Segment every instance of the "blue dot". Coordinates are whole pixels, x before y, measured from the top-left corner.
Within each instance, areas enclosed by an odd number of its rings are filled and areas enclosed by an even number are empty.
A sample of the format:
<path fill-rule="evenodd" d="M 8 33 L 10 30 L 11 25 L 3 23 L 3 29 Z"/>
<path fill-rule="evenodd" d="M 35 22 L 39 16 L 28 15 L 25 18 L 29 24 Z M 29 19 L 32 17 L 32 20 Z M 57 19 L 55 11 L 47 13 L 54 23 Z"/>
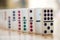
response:
<path fill-rule="evenodd" d="M 12 12 L 15 13 L 15 11 Z"/>

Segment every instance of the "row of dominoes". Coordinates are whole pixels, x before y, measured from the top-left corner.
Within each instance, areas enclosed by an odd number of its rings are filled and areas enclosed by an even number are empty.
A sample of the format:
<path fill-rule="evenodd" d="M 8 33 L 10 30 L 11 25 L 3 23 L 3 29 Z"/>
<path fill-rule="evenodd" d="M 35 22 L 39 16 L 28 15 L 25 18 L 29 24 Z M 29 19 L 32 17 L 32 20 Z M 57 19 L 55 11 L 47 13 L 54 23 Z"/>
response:
<path fill-rule="evenodd" d="M 23 8 L 21 9 L 4 9 L 0 10 L 0 13 L 4 15 L 2 20 L 3 20 L 4 23 L 2 24 L 5 24 L 6 27 L 11 29 L 18 30 L 24 32 L 31 33 L 44 34 L 52 34 L 53 32 L 53 9 L 48 8 L 50 9 L 46 8 L 35 8 L 33 9 Z M 0 17 L 0 19 L 1 19 L 1 18 Z"/>

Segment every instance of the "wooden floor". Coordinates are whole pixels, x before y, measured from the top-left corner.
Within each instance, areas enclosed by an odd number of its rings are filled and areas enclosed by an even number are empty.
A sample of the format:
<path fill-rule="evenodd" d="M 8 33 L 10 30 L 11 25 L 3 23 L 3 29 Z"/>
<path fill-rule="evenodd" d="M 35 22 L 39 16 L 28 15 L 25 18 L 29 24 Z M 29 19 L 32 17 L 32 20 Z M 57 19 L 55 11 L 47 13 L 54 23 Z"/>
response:
<path fill-rule="evenodd" d="M 19 35 L 23 34 L 26 35 L 38 36 L 44 38 L 49 38 L 53 39 L 53 36 L 51 35 L 47 35 L 34 33 L 26 33 L 16 30 L 11 29 L 11 30 L 8 29 L 1 26 L 0 25 L 0 30 L 4 31 L 5 32 L 6 32 L 10 33 L 8 32 L 12 33 L 13 33 L 13 32 L 18 34 Z M 1 32 L 0 31 L 0 33 L 1 33 Z M 5 33 L 3 33 L 3 34 L 4 34 Z"/>

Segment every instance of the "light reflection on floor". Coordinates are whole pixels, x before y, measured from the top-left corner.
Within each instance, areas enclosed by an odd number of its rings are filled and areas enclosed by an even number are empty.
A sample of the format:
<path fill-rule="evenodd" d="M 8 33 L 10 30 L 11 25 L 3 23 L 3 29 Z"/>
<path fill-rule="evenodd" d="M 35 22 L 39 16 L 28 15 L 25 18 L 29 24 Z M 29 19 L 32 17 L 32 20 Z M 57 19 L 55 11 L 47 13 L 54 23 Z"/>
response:
<path fill-rule="evenodd" d="M 20 34 L 19 34 L 15 32 L 3 31 L 5 30 L 0 30 L 0 40 L 54 40 L 51 38 L 47 38 L 49 39 L 45 38 L 41 37 L 43 36 L 37 36 L 33 34 L 29 35 L 28 33 L 27 35 L 22 33 Z"/>

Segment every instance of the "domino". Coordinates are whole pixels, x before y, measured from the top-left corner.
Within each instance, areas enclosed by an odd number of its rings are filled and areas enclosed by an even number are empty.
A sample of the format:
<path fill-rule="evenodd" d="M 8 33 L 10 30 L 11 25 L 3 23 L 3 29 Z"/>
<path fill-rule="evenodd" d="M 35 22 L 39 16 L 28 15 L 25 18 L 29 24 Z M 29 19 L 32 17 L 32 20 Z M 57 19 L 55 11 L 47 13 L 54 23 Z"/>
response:
<path fill-rule="evenodd" d="M 42 9 L 40 8 L 35 8 L 35 33 L 38 34 L 42 34 Z"/>
<path fill-rule="evenodd" d="M 29 18 L 29 33 L 35 33 L 35 22 L 34 13 L 34 9 L 28 9 L 28 13 L 30 14 L 28 14 Z"/>
<path fill-rule="evenodd" d="M 18 21 L 17 19 L 18 23 L 18 30 L 21 31 L 22 31 L 22 11 L 23 10 L 19 9 L 17 11 L 18 19 L 17 17 Z"/>
<path fill-rule="evenodd" d="M 6 27 L 6 20 L 5 19 L 6 16 L 5 16 L 6 13 L 5 12 L 6 10 L 3 10 L 4 9 L 0 10 L 0 25 L 3 28 L 4 27 L 4 28 L 8 28 Z M 5 26 L 5 27 L 4 26 Z"/>
<path fill-rule="evenodd" d="M 34 34 L 32 33 L 41 34 L 48 34 L 46 35 L 51 34 L 52 36 L 54 29 L 53 31 L 54 26 L 53 22 L 54 22 L 53 18 L 54 19 L 53 15 L 54 17 L 53 13 L 54 15 L 54 10 L 50 8 L 37 8 L 31 9 L 33 8 L 29 9 L 27 8 L 23 8 L 21 9 L 4 9 L 0 10 L 0 17 L 1 15 L 0 20 L 0 24 L 2 24 L 8 29 L 15 30 L 21 32 L 27 33 L 31 33 Z"/>
<path fill-rule="evenodd" d="M 54 28 L 53 23 L 53 9 L 43 9 L 42 12 L 43 16 L 42 14 L 43 19 L 42 17 L 43 23 L 42 22 L 43 27 L 43 34 L 53 34 L 53 26 Z"/>
<path fill-rule="evenodd" d="M 23 27 L 22 25 L 23 32 L 28 32 L 29 28 L 28 30 L 29 26 L 28 21 L 28 12 L 26 8 L 25 8 L 21 10 L 22 12 L 22 19 Z"/>

